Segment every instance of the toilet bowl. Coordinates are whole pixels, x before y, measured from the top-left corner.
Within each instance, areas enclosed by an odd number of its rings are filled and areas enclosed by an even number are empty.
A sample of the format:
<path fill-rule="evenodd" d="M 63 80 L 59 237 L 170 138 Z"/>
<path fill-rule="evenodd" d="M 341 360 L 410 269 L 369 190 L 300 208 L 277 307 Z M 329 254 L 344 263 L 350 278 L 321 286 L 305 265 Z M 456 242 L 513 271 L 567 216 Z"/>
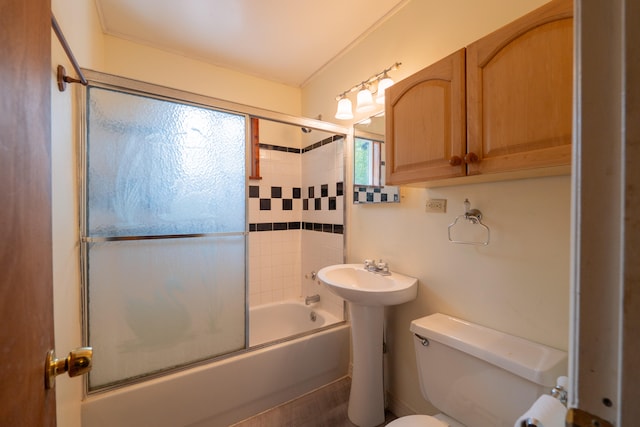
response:
<path fill-rule="evenodd" d="M 441 413 L 433 416 L 427 415 L 410 415 L 399 418 L 388 424 L 387 427 L 465 427 L 465 426 L 450 418 Z"/>
<path fill-rule="evenodd" d="M 388 424 L 387 423 L 387 427 L 448 427 L 448 424 L 438 419 L 433 416 L 425 415 L 411 415 L 409 416 L 402 417 Z"/>
<path fill-rule="evenodd" d="M 412 321 L 410 329 L 413 333 L 420 387 L 423 396 L 443 413 L 434 416 L 414 415 L 402 417 L 390 423 L 387 427 L 512 427 L 517 419 L 543 394 L 549 393 L 556 383 L 556 379 L 567 373 L 567 353 L 556 349 L 446 315 L 438 313 Z"/>

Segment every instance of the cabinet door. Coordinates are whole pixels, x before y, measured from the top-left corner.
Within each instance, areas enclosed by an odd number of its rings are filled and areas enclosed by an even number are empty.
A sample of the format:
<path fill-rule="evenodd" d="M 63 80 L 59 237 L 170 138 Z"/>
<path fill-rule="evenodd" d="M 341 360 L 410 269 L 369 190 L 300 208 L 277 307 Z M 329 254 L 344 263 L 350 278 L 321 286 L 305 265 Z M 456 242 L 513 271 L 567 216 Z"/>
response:
<path fill-rule="evenodd" d="M 513 22 L 467 47 L 467 151 L 476 155 L 468 165 L 468 174 L 487 173 L 553 166 L 567 165 L 571 163 L 572 83 L 572 1 L 553 1 Z"/>
<path fill-rule="evenodd" d="M 386 90 L 386 184 L 398 184 L 465 175 L 465 166 L 462 161 L 465 151 L 465 68 L 464 48 L 396 84 Z"/>

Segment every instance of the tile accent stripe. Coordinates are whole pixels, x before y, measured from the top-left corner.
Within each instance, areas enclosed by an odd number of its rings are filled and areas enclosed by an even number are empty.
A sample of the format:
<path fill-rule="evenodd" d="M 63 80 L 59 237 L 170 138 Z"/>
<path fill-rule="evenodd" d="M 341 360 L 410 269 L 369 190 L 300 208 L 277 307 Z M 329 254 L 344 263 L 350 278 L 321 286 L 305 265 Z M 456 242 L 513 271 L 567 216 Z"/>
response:
<path fill-rule="evenodd" d="M 391 202 L 399 202 L 399 194 L 397 188 L 384 187 L 380 188 L 368 186 L 359 186 L 355 185 L 353 193 L 353 203 L 368 203 Z"/>
<path fill-rule="evenodd" d="M 319 231 L 325 233 L 340 234 L 344 234 L 344 225 L 340 224 L 324 224 L 316 222 L 303 222 L 262 222 L 249 224 L 249 232 L 268 231 L 298 230 Z"/>
<path fill-rule="evenodd" d="M 249 185 L 249 198 L 255 198 L 259 199 L 259 210 L 269 210 L 276 209 L 274 199 L 280 199 L 278 205 L 282 204 L 282 210 L 293 210 L 293 199 L 302 199 L 303 203 L 302 210 L 337 210 L 337 198 L 344 196 L 344 182 L 339 182 L 330 188 L 328 184 L 322 184 L 319 186 L 308 186 L 305 192 L 308 197 L 302 197 L 302 188 L 298 187 L 289 188 L 277 187 L 273 186 L 269 187 L 262 187 L 258 185 Z M 261 191 L 268 194 L 261 196 Z M 319 190 L 319 197 L 316 196 Z M 328 201 L 323 203 L 323 199 Z"/>
<path fill-rule="evenodd" d="M 272 223 L 249 223 L 249 232 L 273 231 L 292 230 L 303 230 L 323 232 L 337 234 L 344 234 L 344 225 L 340 224 L 329 224 L 306 222 L 276 222 Z"/>
<path fill-rule="evenodd" d="M 320 147 L 331 143 L 338 140 L 343 139 L 343 136 L 339 135 L 334 135 L 332 136 L 317 142 L 304 148 L 302 151 L 304 153 Z"/>
<path fill-rule="evenodd" d="M 261 149 L 277 151 L 299 154 L 308 152 L 312 150 L 344 138 L 340 135 L 334 135 L 324 139 L 308 146 L 302 149 L 283 146 L 279 146 L 274 144 L 259 143 L 259 148 Z"/>
<path fill-rule="evenodd" d="M 270 144 L 259 143 L 259 148 L 261 149 L 270 150 L 284 152 L 299 154 L 301 154 L 302 150 L 298 148 L 296 148 L 281 146 Z"/>

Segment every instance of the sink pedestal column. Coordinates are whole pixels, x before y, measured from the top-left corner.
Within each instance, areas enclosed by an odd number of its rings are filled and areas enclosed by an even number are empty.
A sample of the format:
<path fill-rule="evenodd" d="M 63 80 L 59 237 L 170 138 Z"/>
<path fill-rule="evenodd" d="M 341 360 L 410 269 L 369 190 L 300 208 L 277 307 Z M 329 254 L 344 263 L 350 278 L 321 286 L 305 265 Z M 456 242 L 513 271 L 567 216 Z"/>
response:
<path fill-rule="evenodd" d="M 367 306 L 350 303 L 353 363 L 352 381 L 348 409 L 348 417 L 356 425 L 362 427 L 373 427 L 381 424 L 385 421 L 384 402 L 383 363 L 383 342 L 384 306 Z"/>

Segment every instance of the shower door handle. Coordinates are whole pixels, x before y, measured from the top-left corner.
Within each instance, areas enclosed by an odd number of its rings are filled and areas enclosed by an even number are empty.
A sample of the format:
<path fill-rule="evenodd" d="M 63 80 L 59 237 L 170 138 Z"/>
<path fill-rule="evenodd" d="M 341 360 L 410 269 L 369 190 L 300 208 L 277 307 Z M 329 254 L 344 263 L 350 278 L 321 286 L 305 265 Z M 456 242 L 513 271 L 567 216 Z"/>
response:
<path fill-rule="evenodd" d="M 80 347 L 70 352 L 67 358 L 63 359 L 56 359 L 54 350 L 49 350 L 46 357 L 45 364 L 45 389 L 53 389 L 55 385 L 55 377 L 66 372 L 71 377 L 82 375 L 88 373 L 92 367 L 92 361 L 93 351 L 91 347 Z"/>

